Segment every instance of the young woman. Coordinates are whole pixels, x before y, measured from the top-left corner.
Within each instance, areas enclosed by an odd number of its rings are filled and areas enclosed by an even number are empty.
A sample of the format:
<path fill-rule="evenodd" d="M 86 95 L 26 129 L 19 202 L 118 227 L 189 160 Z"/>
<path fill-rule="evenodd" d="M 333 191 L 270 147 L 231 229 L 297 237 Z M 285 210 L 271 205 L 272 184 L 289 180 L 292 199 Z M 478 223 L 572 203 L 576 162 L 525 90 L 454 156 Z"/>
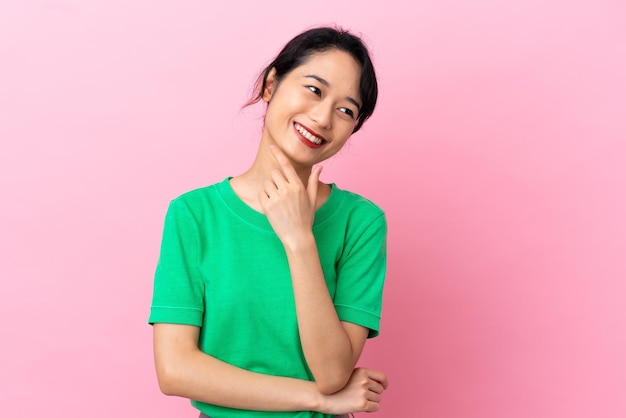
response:
<path fill-rule="evenodd" d="M 211 186 L 186 193 L 171 202 L 166 218 L 149 322 L 153 324 L 156 369 L 160 388 L 166 394 L 190 398 L 203 417 L 219 418 L 252 417 L 331 417 L 362 411 L 377 411 L 388 380 L 383 372 L 355 367 L 367 338 L 378 334 L 385 266 L 386 221 L 382 209 L 362 197 L 319 181 L 321 162 L 337 153 L 373 112 L 377 97 L 377 83 L 368 51 L 359 38 L 347 32 L 330 28 L 315 28 L 293 38 L 259 77 L 254 103 L 261 100 L 268 103 L 257 156 L 248 171 Z"/>

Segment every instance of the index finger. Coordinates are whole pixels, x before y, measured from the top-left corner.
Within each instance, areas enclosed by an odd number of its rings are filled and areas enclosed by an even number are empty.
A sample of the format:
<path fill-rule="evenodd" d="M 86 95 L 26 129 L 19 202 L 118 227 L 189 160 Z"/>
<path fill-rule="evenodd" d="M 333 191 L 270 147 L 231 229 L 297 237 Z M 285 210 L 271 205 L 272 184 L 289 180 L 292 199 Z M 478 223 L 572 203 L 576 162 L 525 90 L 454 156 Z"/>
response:
<path fill-rule="evenodd" d="M 388 386 L 388 379 L 385 373 L 384 372 L 370 369 L 367 369 L 367 376 L 373 380 L 374 380 L 380 383 L 383 387 L 385 390 Z"/>
<path fill-rule="evenodd" d="M 270 149 L 273 155 L 278 162 L 280 167 L 289 183 L 301 183 L 301 181 L 295 170 L 289 160 L 283 152 L 276 145 L 270 145 Z"/>

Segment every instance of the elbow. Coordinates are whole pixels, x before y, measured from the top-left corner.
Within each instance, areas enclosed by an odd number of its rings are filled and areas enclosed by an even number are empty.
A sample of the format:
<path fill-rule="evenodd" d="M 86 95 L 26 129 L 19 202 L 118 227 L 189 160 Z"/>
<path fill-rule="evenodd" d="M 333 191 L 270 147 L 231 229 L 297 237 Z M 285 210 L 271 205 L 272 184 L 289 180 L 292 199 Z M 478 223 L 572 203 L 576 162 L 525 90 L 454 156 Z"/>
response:
<path fill-rule="evenodd" d="M 345 387 L 349 380 L 350 374 L 345 375 L 343 374 L 337 374 L 334 376 L 329 376 L 324 378 L 316 379 L 316 385 L 319 392 L 323 395 L 331 395 L 339 391 Z"/>
<path fill-rule="evenodd" d="M 342 387 L 340 387 L 335 385 L 319 384 L 318 382 L 317 386 L 319 393 L 323 395 L 331 395 L 339 391 Z"/>
<path fill-rule="evenodd" d="M 160 390 L 164 394 L 168 396 L 179 396 L 178 385 L 179 380 L 176 375 L 175 371 L 170 368 L 165 367 L 157 368 L 157 378 Z"/>
<path fill-rule="evenodd" d="M 171 396 L 176 396 L 176 392 L 171 384 L 170 384 L 166 382 L 161 379 L 159 379 L 159 386 L 160 390 L 164 395 Z"/>

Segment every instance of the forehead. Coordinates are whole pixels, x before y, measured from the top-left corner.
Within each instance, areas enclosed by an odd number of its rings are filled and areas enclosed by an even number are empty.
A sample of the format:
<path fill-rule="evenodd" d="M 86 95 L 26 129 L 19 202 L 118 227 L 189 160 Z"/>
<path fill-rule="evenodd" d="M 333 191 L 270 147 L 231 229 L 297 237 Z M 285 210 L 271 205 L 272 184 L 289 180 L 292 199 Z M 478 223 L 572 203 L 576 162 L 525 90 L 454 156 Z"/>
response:
<path fill-rule="evenodd" d="M 305 77 L 308 75 L 314 75 L 322 78 L 329 83 L 329 88 L 334 89 L 343 94 L 347 94 L 358 98 L 359 94 L 359 89 L 361 66 L 351 55 L 343 51 L 335 49 L 332 49 L 327 51 L 319 52 L 312 54 L 309 59 L 293 71 L 294 76 L 301 77 Z"/>

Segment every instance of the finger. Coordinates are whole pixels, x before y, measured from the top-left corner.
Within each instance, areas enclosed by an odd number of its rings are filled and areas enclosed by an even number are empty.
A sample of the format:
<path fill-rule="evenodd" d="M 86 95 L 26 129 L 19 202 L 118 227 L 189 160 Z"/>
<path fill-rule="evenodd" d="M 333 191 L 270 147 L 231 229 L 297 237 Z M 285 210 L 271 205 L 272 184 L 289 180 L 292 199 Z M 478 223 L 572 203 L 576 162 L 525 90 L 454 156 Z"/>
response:
<path fill-rule="evenodd" d="M 371 369 L 367 369 L 366 368 L 368 377 L 380 383 L 383 387 L 385 390 L 388 386 L 388 380 L 386 375 L 384 372 Z"/>
<path fill-rule="evenodd" d="M 307 191 L 310 203 L 313 208 L 316 204 L 316 198 L 318 189 L 319 181 L 320 174 L 323 168 L 322 166 L 317 166 L 313 168 L 313 169 L 309 177 L 307 187 Z"/>
<path fill-rule="evenodd" d="M 367 412 L 375 412 L 379 410 L 380 406 L 381 405 L 377 402 L 368 401 L 364 410 L 362 411 Z"/>
<path fill-rule="evenodd" d="M 283 175 L 280 170 L 275 169 L 270 172 L 273 181 L 276 186 L 277 189 L 281 189 L 287 185 L 287 181 L 285 177 Z"/>
<path fill-rule="evenodd" d="M 384 388 L 382 384 L 376 381 L 372 380 L 371 381 L 369 388 L 370 391 L 380 394 L 381 393 L 384 391 Z"/>
<path fill-rule="evenodd" d="M 288 182 L 293 183 L 301 183 L 300 179 L 292 165 L 288 159 L 285 155 L 278 147 L 274 145 L 270 145 L 270 149 L 273 155 L 277 161 Z"/>
<path fill-rule="evenodd" d="M 263 190 L 267 195 L 269 199 L 270 198 L 275 197 L 277 194 L 277 187 L 275 183 L 269 180 L 265 180 L 263 184 L 264 187 Z"/>
<path fill-rule="evenodd" d="M 264 214 L 265 212 L 266 214 L 266 202 L 270 199 L 264 190 L 260 190 L 257 195 L 259 203 Z"/>
<path fill-rule="evenodd" d="M 372 392 L 369 392 L 367 395 L 367 400 L 371 402 L 380 403 L 382 397 L 380 394 Z"/>

